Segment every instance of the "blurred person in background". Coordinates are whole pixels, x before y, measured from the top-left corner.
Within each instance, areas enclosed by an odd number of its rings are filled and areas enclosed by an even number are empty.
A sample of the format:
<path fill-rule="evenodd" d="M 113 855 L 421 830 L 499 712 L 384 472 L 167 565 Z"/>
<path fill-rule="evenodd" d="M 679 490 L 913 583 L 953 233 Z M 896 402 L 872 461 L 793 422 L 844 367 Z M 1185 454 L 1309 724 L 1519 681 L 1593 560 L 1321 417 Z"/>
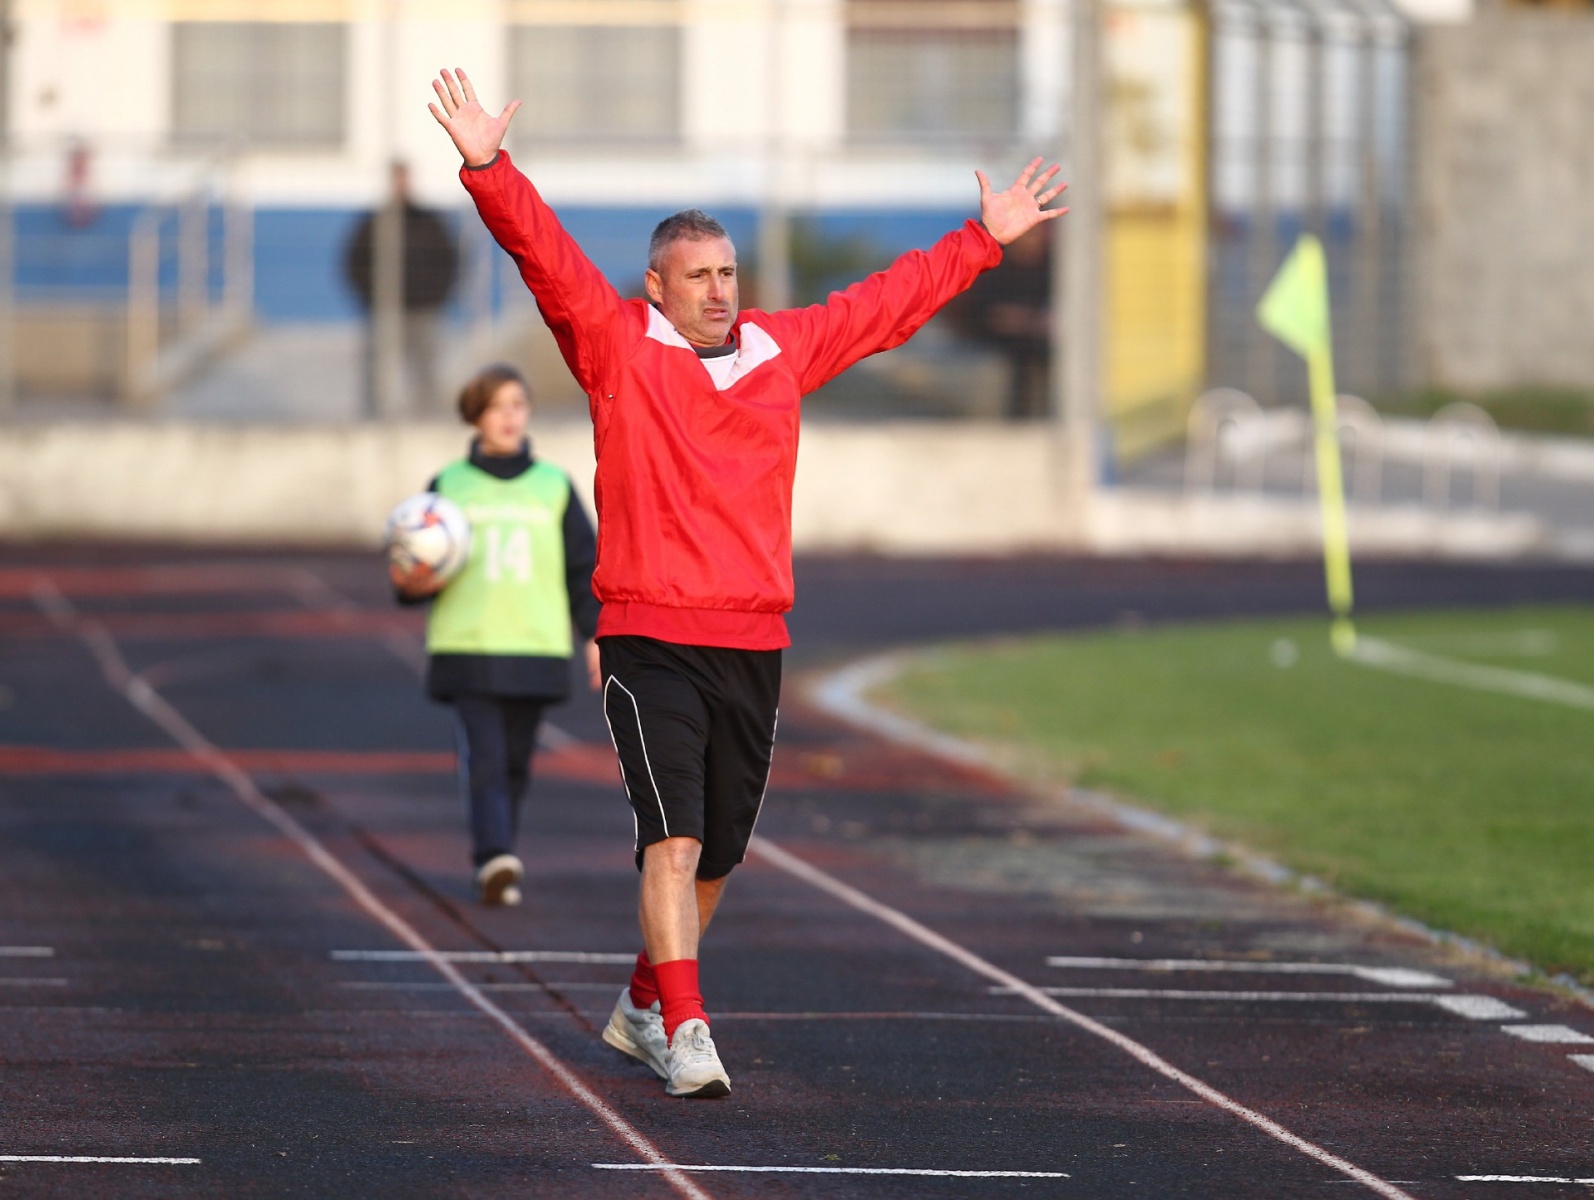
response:
<path fill-rule="evenodd" d="M 72 143 L 68 150 L 65 163 L 64 196 L 61 213 L 64 224 L 73 229 L 83 229 L 95 223 L 99 216 L 99 208 L 94 199 L 92 190 L 93 162 L 93 148 L 86 142 L 79 140 Z"/>
<path fill-rule="evenodd" d="M 740 311 L 735 248 L 718 221 L 694 208 L 667 217 L 653 232 L 645 281 L 649 301 L 622 299 L 500 147 L 518 100 L 495 117 L 482 108 L 466 75 L 443 70 L 431 110 L 462 154 L 460 177 L 494 239 L 512 256 L 589 403 L 595 431 L 601 548 L 593 588 L 603 603 L 598 629 L 605 709 L 635 819 L 643 950 L 602 1037 L 664 1078 L 668 1095 L 707 1098 L 728 1095 L 730 1083 L 711 1036 L 699 982 L 698 945 L 719 904 L 728 875 L 743 860 L 767 787 L 778 717 L 782 649 L 790 643 L 784 617 L 792 606 L 791 509 L 801 398 L 868 355 L 900 345 L 1003 255 L 1003 246 L 1064 211 L 1043 209 L 1063 188 L 1036 158 L 1007 191 L 995 192 L 979 171 L 980 217 L 821 304 L 778 312 Z"/>
<path fill-rule="evenodd" d="M 402 250 L 400 254 L 402 327 L 396 352 L 402 356 L 404 388 L 408 399 L 402 411 L 428 417 L 442 412 L 437 363 L 440 311 L 452 294 L 459 272 L 459 257 L 453 233 L 440 213 L 418 206 L 411 197 L 409 168 L 401 161 L 391 165 L 389 205 L 401 213 L 400 232 Z M 345 248 L 344 274 L 366 316 L 367 332 L 364 382 L 365 415 L 397 415 L 383 410 L 383 398 L 379 394 L 381 341 L 375 319 L 379 301 L 376 292 L 378 232 L 382 209 L 362 217 Z"/>
<path fill-rule="evenodd" d="M 949 312 L 955 328 L 966 336 L 989 345 L 1003 355 L 1009 367 L 1009 385 L 1003 414 L 1011 420 L 1043 419 L 1051 414 L 1050 378 L 1052 309 L 1051 304 L 1052 274 L 1050 228 L 1041 225 L 1009 246 L 1000 265 L 980 276 Z"/>
<path fill-rule="evenodd" d="M 401 603 L 430 603 L 426 636 L 429 658 L 427 689 L 432 699 L 455 708 L 461 780 L 470 821 L 476 891 L 484 906 L 520 903 L 523 863 L 514 853 L 520 807 L 531 781 L 531 762 L 543 711 L 568 697 L 574 626 L 586 643 L 586 671 L 592 688 L 599 686 L 596 634 L 599 606 L 591 587 L 596 548 L 593 527 L 565 472 L 533 456 L 527 433 L 531 397 L 526 382 L 514 366 L 498 365 L 483 369 L 463 387 L 458 399 L 459 416 L 477 431 L 466 457 L 445 467 L 426 487 L 458 503 L 471 523 L 471 550 L 462 571 L 444 584 L 423 563 L 407 573 L 392 565 L 389 572 Z"/>

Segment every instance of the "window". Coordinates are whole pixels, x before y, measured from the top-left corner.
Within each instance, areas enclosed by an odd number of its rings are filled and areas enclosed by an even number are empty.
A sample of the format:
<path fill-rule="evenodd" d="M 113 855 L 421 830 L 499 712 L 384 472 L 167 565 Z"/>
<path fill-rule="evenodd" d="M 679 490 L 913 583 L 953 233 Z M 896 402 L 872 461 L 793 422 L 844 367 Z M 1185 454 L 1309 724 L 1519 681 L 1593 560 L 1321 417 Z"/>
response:
<path fill-rule="evenodd" d="M 1018 6 L 1008 0 L 943 0 L 929 5 L 913 0 L 847 0 L 847 123 L 849 135 L 860 140 L 924 141 L 944 139 L 1009 140 L 1016 134 L 1020 96 Z"/>
<path fill-rule="evenodd" d="M 346 126 L 347 27 L 337 23 L 244 22 L 178 22 L 174 28 L 173 132 L 186 140 L 242 140 L 255 147 L 306 148 L 339 146 L 344 142 Z"/>
<path fill-rule="evenodd" d="M 681 133 L 680 67 L 681 37 L 678 25 L 515 25 L 511 32 L 511 87 L 525 103 L 511 128 L 521 143 L 603 143 L 644 141 L 674 141 Z"/>

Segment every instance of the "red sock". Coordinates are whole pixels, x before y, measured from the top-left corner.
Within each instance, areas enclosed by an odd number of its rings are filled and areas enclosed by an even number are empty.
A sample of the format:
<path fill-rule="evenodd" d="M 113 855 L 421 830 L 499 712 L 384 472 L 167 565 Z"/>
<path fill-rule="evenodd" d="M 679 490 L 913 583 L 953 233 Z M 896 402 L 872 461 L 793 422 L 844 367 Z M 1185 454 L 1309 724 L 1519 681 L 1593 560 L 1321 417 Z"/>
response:
<path fill-rule="evenodd" d="M 682 959 L 652 965 L 657 983 L 666 1038 L 672 1038 L 677 1028 L 686 1021 L 695 1018 L 707 1020 L 699 985 L 699 965 L 697 960 Z"/>
<path fill-rule="evenodd" d="M 645 1010 L 660 999 L 658 985 L 653 968 L 645 950 L 637 955 L 636 962 L 629 989 L 631 1001 L 636 1008 Z"/>

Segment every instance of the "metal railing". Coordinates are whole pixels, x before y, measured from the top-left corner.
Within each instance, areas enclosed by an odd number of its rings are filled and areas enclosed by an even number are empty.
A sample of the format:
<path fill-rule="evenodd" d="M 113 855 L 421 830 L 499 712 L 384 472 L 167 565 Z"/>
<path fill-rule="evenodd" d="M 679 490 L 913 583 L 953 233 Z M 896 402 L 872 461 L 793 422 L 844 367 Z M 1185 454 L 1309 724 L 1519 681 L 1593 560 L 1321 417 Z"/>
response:
<path fill-rule="evenodd" d="M 14 411 L 19 397 L 68 389 L 72 394 L 113 400 L 142 413 L 158 408 L 164 397 L 249 331 L 253 306 L 253 212 L 231 185 L 232 157 L 188 158 L 157 149 L 120 148 L 104 165 L 104 191 L 87 198 L 62 185 L 56 166 L 66 154 L 82 153 L 81 143 L 14 147 L 0 166 L 0 413 Z M 88 347 L 95 362 L 71 363 Z"/>
<path fill-rule="evenodd" d="M 1393 502 L 1386 492 L 1386 464 L 1398 458 L 1420 465 L 1422 483 L 1410 499 L 1438 512 L 1458 507 L 1499 510 L 1505 446 L 1497 425 L 1483 409 L 1464 403 L 1448 405 L 1422 425 L 1389 423 L 1365 400 L 1352 394 L 1336 397 L 1336 424 L 1345 470 L 1347 499 L 1356 504 L 1372 506 Z M 1311 452 L 1312 427 L 1309 414 L 1300 409 L 1265 409 L 1248 394 L 1232 387 L 1205 392 L 1191 408 L 1185 457 L 1184 488 L 1187 495 L 1214 495 L 1226 484 L 1231 495 L 1266 495 L 1269 462 L 1275 462 L 1276 495 L 1282 497 L 1297 486 L 1277 478 L 1281 468 L 1298 477 L 1300 494 L 1310 498 L 1316 491 L 1315 457 Z M 1465 505 L 1458 503 L 1456 481 L 1466 478 Z"/>

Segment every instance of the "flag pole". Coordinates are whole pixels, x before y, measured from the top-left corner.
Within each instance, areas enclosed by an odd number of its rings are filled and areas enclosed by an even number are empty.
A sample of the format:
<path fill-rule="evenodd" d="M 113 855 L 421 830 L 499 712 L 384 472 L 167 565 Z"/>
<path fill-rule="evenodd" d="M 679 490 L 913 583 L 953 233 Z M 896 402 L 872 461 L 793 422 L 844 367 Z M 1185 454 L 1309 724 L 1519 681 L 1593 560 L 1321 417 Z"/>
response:
<path fill-rule="evenodd" d="M 1324 252 L 1318 238 L 1304 233 L 1261 299 L 1256 315 L 1263 328 L 1305 358 L 1308 370 L 1328 601 L 1333 617 L 1330 642 L 1341 657 L 1349 657 L 1357 647 L 1353 619 L 1353 592 L 1346 506 L 1338 431 L 1328 288 Z"/>

